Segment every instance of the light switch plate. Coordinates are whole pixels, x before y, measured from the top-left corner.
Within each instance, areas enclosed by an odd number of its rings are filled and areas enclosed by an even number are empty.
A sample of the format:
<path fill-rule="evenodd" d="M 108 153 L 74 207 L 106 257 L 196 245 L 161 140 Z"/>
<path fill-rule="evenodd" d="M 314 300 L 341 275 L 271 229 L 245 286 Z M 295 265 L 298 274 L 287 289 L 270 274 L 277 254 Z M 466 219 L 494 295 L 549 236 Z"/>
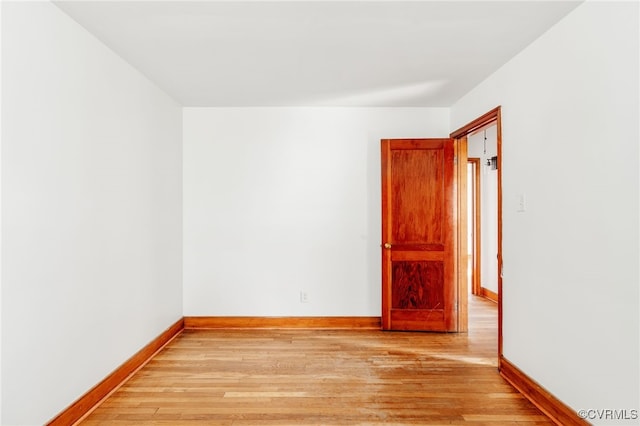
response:
<path fill-rule="evenodd" d="M 517 212 L 525 212 L 526 210 L 526 199 L 524 194 L 519 194 L 518 197 Z"/>

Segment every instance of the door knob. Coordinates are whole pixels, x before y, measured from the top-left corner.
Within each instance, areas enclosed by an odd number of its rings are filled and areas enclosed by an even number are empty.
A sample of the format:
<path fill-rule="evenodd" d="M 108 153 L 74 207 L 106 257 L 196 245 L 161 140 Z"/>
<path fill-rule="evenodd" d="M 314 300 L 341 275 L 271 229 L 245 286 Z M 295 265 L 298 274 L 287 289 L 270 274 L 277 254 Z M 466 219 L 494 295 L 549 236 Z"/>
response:
<path fill-rule="evenodd" d="M 389 243 L 384 243 L 384 247 L 385 249 L 389 249 L 393 246 Z"/>

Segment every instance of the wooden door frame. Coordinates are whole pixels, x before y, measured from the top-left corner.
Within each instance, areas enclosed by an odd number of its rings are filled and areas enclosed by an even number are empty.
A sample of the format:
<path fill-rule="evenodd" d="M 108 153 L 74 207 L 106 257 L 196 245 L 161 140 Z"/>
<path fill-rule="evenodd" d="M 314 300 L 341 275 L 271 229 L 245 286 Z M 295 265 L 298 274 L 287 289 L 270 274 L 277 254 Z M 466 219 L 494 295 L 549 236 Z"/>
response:
<path fill-rule="evenodd" d="M 498 242 L 498 346 L 498 370 L 502 368 L 503 340 L 502 334 L 503 324 L 503 293 L 502 289 L 503 281 L 502 277 L 503 263 L 502 240 L 502 140 L 501 105 L 493 109 L 451 133 L 450 137 L 455 141 L 459 160 L 457 164 L 458 190 L 458 212 L 457 217 L 458 239 L 457 256 L 459 265 L 461 257 L 466 255 L 466 244 L 462 240 L 466 240 L 466 197 L 467 137 L 475 131 L 490 124 L 495 123 L 497 127 L 497 166 L 498 194 L 497 198 Z M 460 298 L 461 304 L 458 309 L 460 329 L 468 327 L 466 296 L 468 289 L 467 273 L 461 274 L 458 264 L 458 296 L 464 296 Z M 464 238 L 459 236 L 463 232 Z M 461 302 L 464 297 L 464 304 Z"/>
<path fill-rule="evenodd" d="M 455 180 L 454 185 L 456 193 L 456 203 L 454 210 L 455 248 L 455 263 L 456 273 L 457 313 L 457 332 L 468 332 L 468 284 L 467 263 L 462 260 L 466 259 L 467 251 L 467 165 L 467 134 L 457 138 L 450 136 L 453 140 L 455 156 L 454 167 Z"/>
<path fill-rule="evenodd" d="M 473 164 L 474 168 L 473 193 L 473 226 L 472 269 L 471 294 L 480 296 L 482 294 L 481 289 L 481 282 L 480 278 L 481 270 L 481 203 L 480 182 L 481 159 L 477 157 L 467 157 L 467 164 Z"/>

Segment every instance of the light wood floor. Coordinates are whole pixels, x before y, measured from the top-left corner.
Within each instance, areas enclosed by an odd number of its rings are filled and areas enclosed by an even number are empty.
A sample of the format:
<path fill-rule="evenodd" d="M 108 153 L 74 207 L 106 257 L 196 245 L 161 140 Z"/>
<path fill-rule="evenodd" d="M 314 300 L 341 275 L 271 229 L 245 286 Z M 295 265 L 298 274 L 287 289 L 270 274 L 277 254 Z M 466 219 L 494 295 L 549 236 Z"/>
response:
<path fill-rule="evenodd" d="M 253 425 L 453 424 L 496 425 L 551 424 L 544 416 L 500 377 L 497 371 L 497 309 L 494 303 L 473 297 L 470 301 L 470 330 L 468 334 L 317 330 L 186 330 L 92 413 L 82 424 Z"/>

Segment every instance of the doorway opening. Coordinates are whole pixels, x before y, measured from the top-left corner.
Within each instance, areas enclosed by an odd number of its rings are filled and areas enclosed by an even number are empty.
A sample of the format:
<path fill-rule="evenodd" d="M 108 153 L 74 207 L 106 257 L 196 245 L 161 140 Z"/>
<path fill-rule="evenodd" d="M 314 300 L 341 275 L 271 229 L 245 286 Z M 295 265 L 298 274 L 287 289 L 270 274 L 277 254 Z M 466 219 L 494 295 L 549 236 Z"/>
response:
<path fill-rule="evenodd" d="M 497 159 L 497 126 L 494 122 L 468 135 L 467 139 L 468 147 L 467 180 L 468 195 L 467 200 L 469 269 L 471 294 L 483 297 L 497 303 L 498 299 L 497 224 L 497 193 L 498 189 L 497 180 L 497 163 L 492 159 Z"/>
<path fill-rule="evenodd" d="M 501 108 L 499 106 L 450 134 L 450 137 L 455 140 L 458 169 L 457 173 L 459 193 L 458 198 L 458 293 L 461 305 L 458 313 L 465 316 L 459 320 L 467 324 L 467 293 L 482 295 L 485 287 L 484 297 L 497 299 L 498 309 L 498 369 L 501 369 L 502 353 L 502 264 L 502 153 Z M 493 244 L 494 248 L 484 249 L 480 237 L 492 228 L 495 239 Z M 482 195 L 482 178 L 485 167 L 488 177 L 484 180 L 495 189 L 483 202 Z M 483 227 L 482 204 L 492 204 L 495 214 L 487 214 L 486 221 L 491 222 Z M 491 147 L 485 149 L 485 134 L 493 131 L 495 142 L 495 150 Z M 480 160 L 472 161 L 473 179 L 469 179 L 468 158 Z M 474 234 L 473 247 L 468 247 L 468 241 L 470 234 Z M 490 277 L 483 283 L 482 272 L 484 268 Z M 477 209 L 470 213 L 469 203 L 473 203 Z M 473 215 L 473 230 L 468 229 L 471 225 L 469 214 Z M 471 274 L 469 269 L 470 257 L 474 268 Z M 495 282 L 495 292 L 491 287 L 491 281 Z M 478 181 L 480 190 L 473 188 Z M 479 136 L 480 146 L 476 141 Z M 470 192 L 475 193 L 471 199 Z M 476 154 L 479 148 L 481 155 Z M 476 244 L 476 237 L 480 241 Z M 495 251 L 495 255 L 490 253 Z"/>

